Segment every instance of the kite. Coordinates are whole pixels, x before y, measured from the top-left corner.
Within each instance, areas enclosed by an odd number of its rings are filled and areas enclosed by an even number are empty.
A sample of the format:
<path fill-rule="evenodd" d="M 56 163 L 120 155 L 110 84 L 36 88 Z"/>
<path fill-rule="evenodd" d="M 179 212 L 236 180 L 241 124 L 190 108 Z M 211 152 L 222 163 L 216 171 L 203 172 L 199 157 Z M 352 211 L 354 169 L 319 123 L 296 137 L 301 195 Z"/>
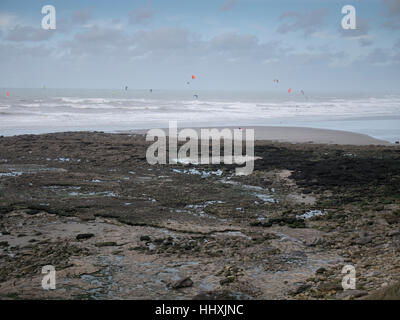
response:
<path fill-rule="evenodd" d="M 195 75 L 192 75 L 192 78 L 193 80 L 196 79 Z"/>
<path fill-rule="evenodd" d="M 288 93 L 291 93 L 291 88 L 289 88 L 288 91 Z"/>
<path fill-rule="evenodd" d="M 8 98 L 10 95 L 10 94 L 7 90 L 6 95 Z"/>

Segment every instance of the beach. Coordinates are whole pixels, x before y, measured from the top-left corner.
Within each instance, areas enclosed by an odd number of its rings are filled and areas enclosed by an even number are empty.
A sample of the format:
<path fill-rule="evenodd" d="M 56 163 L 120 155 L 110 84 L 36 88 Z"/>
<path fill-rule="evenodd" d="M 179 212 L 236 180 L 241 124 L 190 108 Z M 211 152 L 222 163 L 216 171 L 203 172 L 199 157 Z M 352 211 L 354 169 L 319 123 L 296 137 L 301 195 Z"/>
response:
<path fill-rule="evenodd" d="M 365 134 L 358 133 L 340 130 L 332 130 L 312 128 L 297 127 L 267 126 L 246 126 L 234 127 L 204 127 L 200 128 L 196 127 L 191 128 L 197 133 L 198 137 L 201 137 L 201 130 L 203 129 L 207 130 L 214 129 L 218 129 L 220 133 L 222 129 L 228 129 L 232 132 L 238 129 L 242 132 L 242 139 L 245 139 L 246 135 L 246 130 L 250 129 L 254 130 L 254 136 L 255 140 L 266 141 L 273 141 L 293 143 L 335 144 L 344 145 L 392 145 L 389 141 L 374 138 Z M 150 129 L 138 130 L 124 131 L 146 135 Z M 162 129 L 168 137 L 169 134 L 169 128 L 164 128 Z M 189 128 L 182 127 L 177 130 L 179 131 Z"/>
<path fill-rule="evenodd" d="M 2 299 L 260 299 L 361 299 L 373 296 L 377 290 L 385 290 L 400 281 L 400 235 L 398 228 L 400 221 L 400 152 L 399 146 L 360 134 L 312 129 L 256 127 L 255 160 L 254 172 L 248 176 L 235 176 L 235 166 L 226 164 L 202 165 L 167 164 L 149 165 L 145 153 L 150 144 L 140 133 L 66 132 L 35 135 L 27 134 L 0 138 L 0 294 Z M 41 285 L 41 267 L 53 264 L 57 273 L 57 290 L 42 290 Z M 357 271 L 357 287 L 353 290 L 342 290 L 343 265 L 353 265 Z"/>

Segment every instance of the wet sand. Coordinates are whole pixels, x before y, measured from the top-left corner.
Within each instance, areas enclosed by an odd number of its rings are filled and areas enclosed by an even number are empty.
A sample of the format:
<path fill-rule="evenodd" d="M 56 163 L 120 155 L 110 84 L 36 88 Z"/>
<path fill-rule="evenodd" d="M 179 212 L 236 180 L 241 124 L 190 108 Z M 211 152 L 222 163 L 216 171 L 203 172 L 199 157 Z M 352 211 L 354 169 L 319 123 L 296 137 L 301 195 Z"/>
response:
<path fill-rule="evenodd" d="M 321 129 L 298 127 L 286 127 L 264 126 L 255 126 L 251 127 L 240 127 L 243 131 L 243 137 L 246 129 L 254 129 L 256 140 L 274 141 L 296 143 L 332 144 L 349 145 L 390 145 L 391 143 L 387 141 L 373 138 L 373 137 L 363 134 L 346 131 Z M 141 134 L 146 134 L 148 130 L 133 130 L 130 132 Z M 200 128 L 193 127 L 197 132 L 200 137 Z M 226 127 L 231 130 L 239 128 L 237 127 Z M 214 128 L 214 127 L 203 127 L 206 129 Z M 168 134 L 168 129 L 162 129 Z M 219 127 L 215 127 L 216 129 L 222 129 Z M 178 130 L 185 129 L 183 128 L 178 128 Z"/>
<path fill-rule="evenodd" d="M 236 176 L 234 165 L 199 166 L 176 164 L 150 166 L 144 157 L 149 143 L 140 135 L 93 132 L 69 132 L 39 135 L 25 135 L 0 138 L 0 299 L 59 298 L 66 299 L 356 299 L 369 296 L 400 281 L 400 150 L 398 146 L 373 145 L 365 146 L 256 141 L 254 172 L 248 176 Z M 51 264 L 55 266 L 57 273 L 57 290 L 41 289 L 41 267 Z M 357 290 L 343 292 L 341 269 L 348 264 L 354 265 L 357 272 Z"/>

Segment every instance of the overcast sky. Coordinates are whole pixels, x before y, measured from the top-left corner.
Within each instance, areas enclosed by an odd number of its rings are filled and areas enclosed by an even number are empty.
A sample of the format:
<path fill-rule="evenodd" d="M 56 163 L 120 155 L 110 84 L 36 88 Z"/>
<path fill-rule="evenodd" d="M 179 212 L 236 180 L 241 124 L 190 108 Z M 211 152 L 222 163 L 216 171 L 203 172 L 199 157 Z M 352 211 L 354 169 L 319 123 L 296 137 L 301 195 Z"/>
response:
<path fill-rule="evenodd" d="M 275 90 L 273 79 L 279 79 L 282 86 L 301 88 L 310 91 L 343 91 L 400 93 L 400 0 L 394 0 L 291 0 L 154 0 L 150 1 L 60 0 L 0 0 L 0 87 L 41 87 L 45 85 L 49 88 L 120 88 L 126 85 L 132 88 L 182 89 L 193 74 L 197 76 L 194 85 L 199 89 L 252 90 Z M 341 8 L 348 4 L 354 5 L 357 15 L 357 30 L 342 30 L 341 25 L 342 15 Z M 42 6 L 52 4 L 56 9 L 56 30 L 41 30 Z"/>

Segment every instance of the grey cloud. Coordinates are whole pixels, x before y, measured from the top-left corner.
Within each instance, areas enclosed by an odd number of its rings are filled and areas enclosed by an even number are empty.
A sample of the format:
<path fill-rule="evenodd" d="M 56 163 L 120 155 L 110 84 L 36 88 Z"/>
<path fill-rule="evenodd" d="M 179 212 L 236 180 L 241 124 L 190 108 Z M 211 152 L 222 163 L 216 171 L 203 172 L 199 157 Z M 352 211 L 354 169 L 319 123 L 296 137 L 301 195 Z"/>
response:
<path fill-rule="evenodd" d="M 388 28 L 391 29 L 395 30 L 400 29 L 400 20 L 392 19 L 390 19 L 386 21 L 383 25 Z"/>
<path fill-rule="evenodd" d="M 365 39 L 363 38 L 359 40 L 359 44 L 363 47 L 365 47 L 369 46 L 373 44 L 373 41 L 369 39 Z"/>
<path fill-rule="evenodd" d="M 29 26 L 20 26 L 18 25 L 12 29 L 8 32 L 7 40 L 16 42 L 27 41 L 44 41 L 50 39 L 53 35 L 55 30 L 45 30 L 41 28 L 36 28 Z"/>
<path fill-rule="evenodd" d="M 84 31 L 78 32 L 75 36 L 76 40 L 82 43 L 102 43 L 106 44 L 113 43 L 117 43 L 121 42 L 123 37 L 120 30 L 113 29 L 107 28 L 101 28 L 97 26 L 94 26 Z"/>
<path fill-rule="evenodd" d="M 128 38 L 122 34 L 121 30 L 108 28 L 101 28 L 97 26 L 93 26 L 83 31 L 76 33 L 73 40 L 63 42 L 62 47 L 63 51 L 67 50 L 70 56 L 97 56 L 95 57 L 103 56 L 124 55 L 128 49 Z"/>
<path fill-rule="evenodd" d="M 364 36 L 368 34 L 370 29 L 369 24 L 369 20 L 365 19 L 361 17 L 357 17 L 356 20 L 356 29 L 343 29 L 341 25 L 339 25 L 338 29 L 341 36 L 346 37 L 352 38 L 356 38 Z"/>
<path fill-rule="evenodd" d="M 398 40 L 397 41 L 394 45 L 394 49 L 399 50 L 400 50 L 400 39 Z"/>
<path fill-rule="evenodd" d="M 91 8 L 85 8 L 87 9 L 83 9 L 75 11 L 72 15 L 71 20 L 73 23 L 80 24 L 84 24 L 88 22 L 91 18 L 92 13 L 93 9 Z"/>
<path fill-rule="evenodd" d="M 233 7 L 237 4 L 238 0 L 225 0 L 225 1 L 221 7 L 220 6 L 220 11 L 228 11 L 232 9 L 233 9 Z"/>
<path fill-rule="evenodd" d="M 143 30 L 135 33 L 132 38 L 133 44 L 139 47 L 143 50 L 161 50 L 159 51 L 168 50 L 173 50 L 185 48 L 189 47 L 190 39 L 190 33 L 186 29 L 176 28 L 162 28 L 158 29 L 145 31 Z"/>
<path fill-rule="evenodd" d="M 361 61 L 370 64 L 382 64 L 390 62 L 392 59 L 392 58 L 389 53 L 385 50 L 380 48 L 376 48 L 367 55 L 361 58 Z"/>
<path fill-rule="evenodd" d="M 14 18 L 17 18 L 13 15 L 5 13 L 0 12 L 0 28 L 6 28 L 11 26 L 16 19 Z"/>
<path fill-rule="evenodd" d="M 350 56 L 344 51 L 334 52 L 330 52 L 326 50 L 322 51 L 313 53 L 295 53 L 288 56 L 286 61 L 292 64 L 302 66 L 309 65 L 307 66 L 316 65 L 323 65 L 325 66 L 334 63 L 338 61 L 342 61 Z"/>
<path fill-rule="evenodd" d="M 18 59 L 26 59 L 27 57 L 34 58 L 46 58 L 51 54 L 51 50 L 41 45 L 35 46 L 25 46 L 22 44 L 0 44 L 0 60 L 7 61 Z"/>
<path fill-rule="evenodd" d="M 400 1 L 398 0 L 383 0 L 382 2 L 384 9 L 386 20 L 384 24 L 383 25 L 388 28 L 396 30 L 396 29 L 400 29 Z"/>
<path fill-rule="evenodd" d="M 166 61 L 170 59 L 213 61 L 220 59 L 234 61 L 245 60 L 256 63 L 268 60 L 274 61 L 289 52 L 287 48 L 283 49 L 279 42 L 260 43 L 256 36 L 248 34 L 226 33 L 216 36 L 206 42 L 197 34 L 185 29 L 168 27 L 150 30 L 141 30 L 134 33 L 130 36 L 124 34 L 122 30 L 93 27 L 77 33 L 72 41 L 65 42 L 63 48 L 68 52 L 67 56 L 71 58 L 76 57 L 90 57 L 107 56 L 116 59 L 150 59 L 156 61 Z"/>
<path fill-rule="evenodd" d="M 59 33 L 68 33 L 70 31 L 71 27 L 70 21 L 68 19 L 64 18 L 59 18 L 61 19 L 57 19 L 56 28 L 56 32 Z"/>
<path fill-rule="evenodd" d="M 239 61 L 243 62 L 246 60 L 252 63 L 260 63 L 277 62 L 291 50 L 283 47 L 279 41 L 260 42 L 256 36 L 249 34 L 241 34 L 230 32 L 213 37 L 207 44 L 207 55 L 212 58 L 218 56 L 222 57 L 231 61 Z"/>
<path fill-rule="evenodd" d="M 139 8 L 134 10 L 129 13 L 129 22 L 132 24 L 146 24 L 152 17 L 155 13 L 155 10 L 152 8 L 150 3 L 147 3 L 147 4 Z"/>
<path fill-rule="evenodd" d="M 225 33 L 217 36 L 212 39 L 210 44 L 212 48 L 219 51 L 248 50 L 255 47 L 258 41 L 256 36 L 247 34 L 241 35 L 233 32 L 231 33 Z"/>
<path fill-rule="evenodd" d="M 386 14 L 389 16 L 399 16 L 400 14 L 400 2 L 397 0 L 383 0 L 384 9 L 386 10 Z"/>
<path fill-rule="evenodd" d="M 302 12 L 288 11 L 283 13 L 279 18 L 281 22 L 277 29 L 278 32 L 284 34 L 290 32 L 299 31 L 299 30 L 303 31 L 305 36 L 309 35 L 319 30 L 324 24 L 324 19 L 327 14 L 327 9 L 322 8 L 312 11 Z"/>

